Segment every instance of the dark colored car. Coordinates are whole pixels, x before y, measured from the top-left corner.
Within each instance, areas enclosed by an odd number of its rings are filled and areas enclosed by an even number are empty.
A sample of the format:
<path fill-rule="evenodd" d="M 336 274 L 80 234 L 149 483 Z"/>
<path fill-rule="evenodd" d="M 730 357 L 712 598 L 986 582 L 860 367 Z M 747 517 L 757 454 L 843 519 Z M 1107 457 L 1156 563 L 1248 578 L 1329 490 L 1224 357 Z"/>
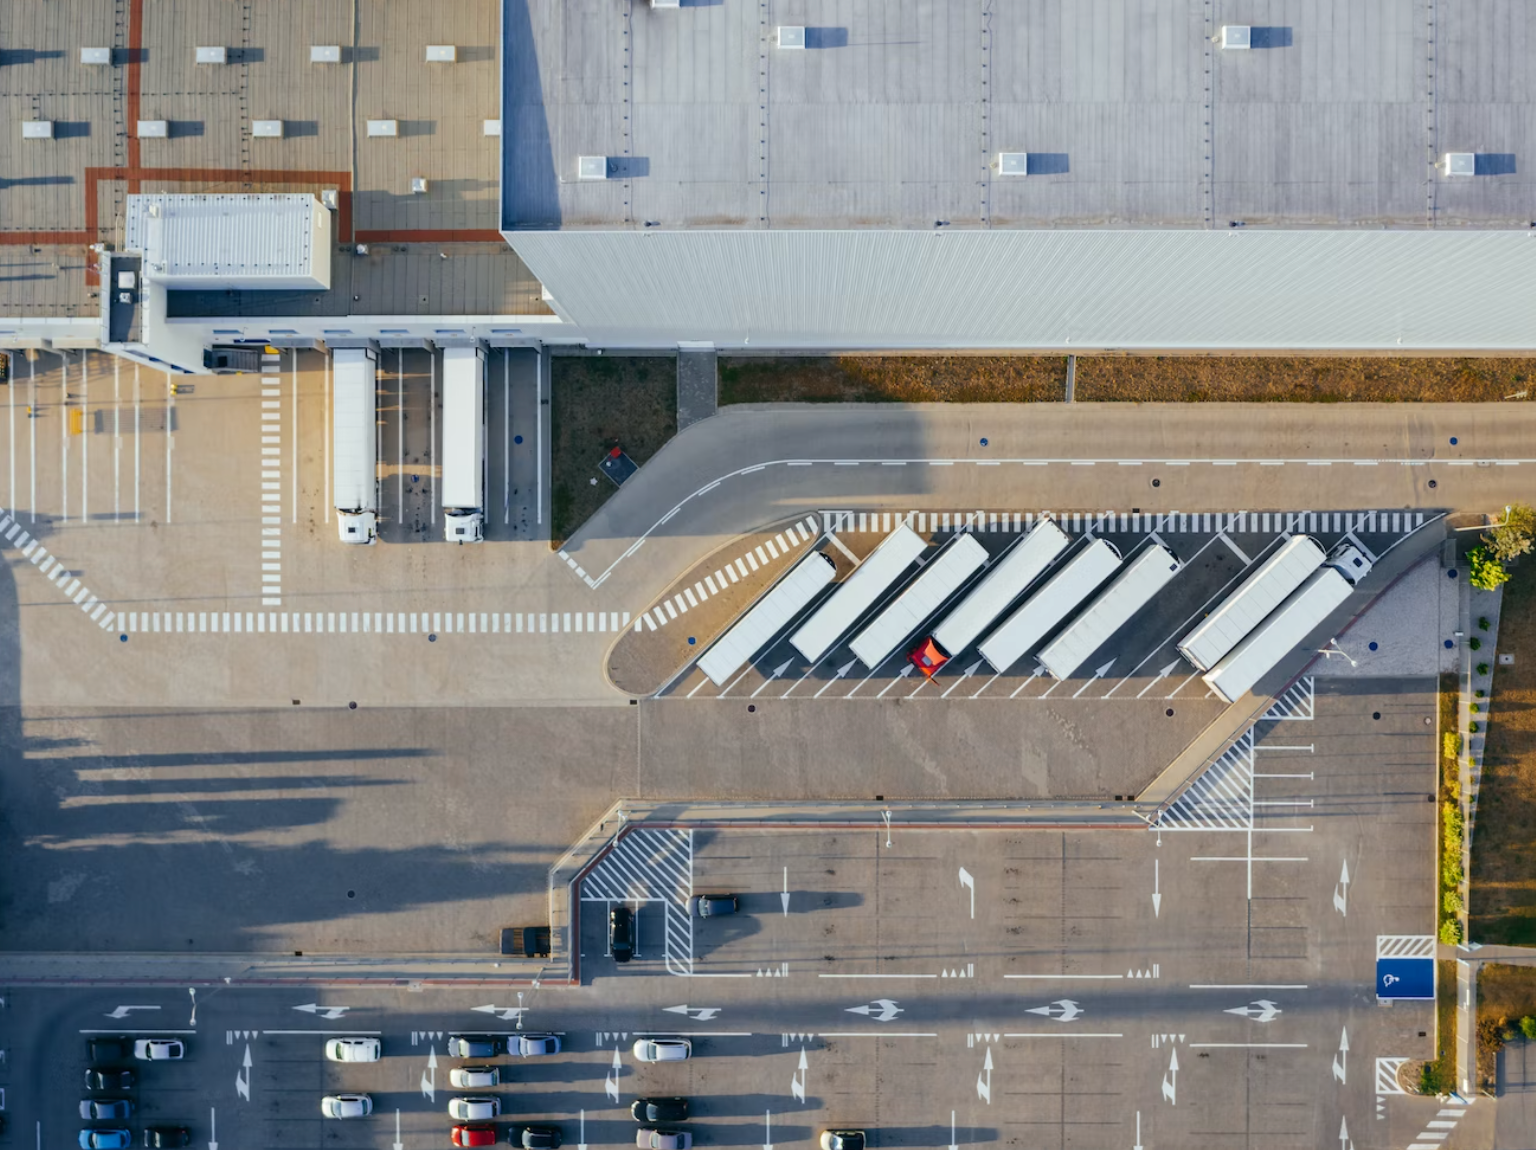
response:
<path fill-rule="evenodd" d="M 688 1119 L 688 1104 L 685 1098 L 675 1097 L 673 1098 L 639 1098 L 632 1104 L 631 1111 L 632 1117 L 639 1122 L 661 1122 L 682 1121 Z"/>
<path fill-rule="evenodd" d="M 562 1133 L 558 1127 L 537 1125 L 522 1127 L 512 1127 L 509 1131 L 509 1141 L 514 1145 L 522 1146 L 524 1150 L 559 1150 L 563 1140 Z"/>
<path fill-rule="evenodd" d="M 694 917 L 716 917 L 738 913 L 739 904 L 736 896 L 727 894 L 721 895 L 700 895 L 691 900 Z"/>
<path fill-rule="evenodd" d="M 504 1046 L 502 1040 L 494 1036 L 482 1035 L 452 1035 L 448 1042 L 448 1053 L 451 1057 L 468 1058 L 482 1058 L 495 1057 L 503 1052 Z"/>
<path fill-rule="evenodd" d="M 127 1099 L 87 1099 L 79 1102 L 79 1115 L 81 1119 L 98 1121 L 105 1120 L 127 1120 L 133 1111 L 133 1104 Z"/>
<path fill-rule="evenodd" d="M 191 1139 L 190 1129 L 180 1126 L 151 1126 L 144 1129 L 144 1146 L 153 1150 L 167 1150 L 189 1146 Z"/>
<path fill-rule="evenodd" d="M 136 1074 L 134 1070 L 126 1068 L 114 1068 L 92 1067 L 85 1071 L 85 1084 L 88 1089 L 99 1090 L 122 1090 L 132 1088 L 136 1082 Z"/>
<path fill-rule="evenodd" d="M 615 961 L 620 963 L 629 962 L 633 955 L 634 943 L 633 914 L 628 907 L 616 906 L 611 909 L 609 919 L 609 939 L 611 952 Z"/>
<path fill-rule="evenodd" d="M 132 1044 L 130 1040 L 125 1038 L 92 1038 L 88 1043 L 89 1057 L 90 1061 L 100 1063 L 112 1063 L 126 1060 L 131 1056 Z"/>

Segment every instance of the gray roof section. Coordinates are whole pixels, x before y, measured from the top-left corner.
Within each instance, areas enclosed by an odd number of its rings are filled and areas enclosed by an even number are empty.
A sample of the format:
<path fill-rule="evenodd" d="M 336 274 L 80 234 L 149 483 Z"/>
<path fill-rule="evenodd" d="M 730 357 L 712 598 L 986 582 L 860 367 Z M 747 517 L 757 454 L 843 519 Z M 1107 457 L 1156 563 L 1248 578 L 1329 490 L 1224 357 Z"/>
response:
<path fill-rule="evenodd" d="M 920 0 L 780 0 L 761 4 L 700 2 L 669 10 L 600 0 L 505 0 L 505 130 L 504 227 L 894 228 L 1043 226 L 1226 227 L 1233 221 L 1296 226 L 1527 226 L 1536 211 L 1536 87 L 1536 7 L 1521 0 L 1481 0 L 1437 8 L 1434 22 L 1405 0 L 1262 0 L 1243 9 L 1178 0 L 1001 0 L 971 6 Z M 1252 51 L 1223 51 L 1210 41 L 1228 19 L 1256 24 Z M 1476 152 L 1480 176 L 1449 180 L 1432 166 L 1445 151 Z M 1001 177 L 991 165 L 1001 151 L 1031 153 L 1028 177 Z M 610 157 L 609 181 L 577 181 L 579 155 Z M 806 50 L 776 48 L 777 25 L 806 25 Z"/>
<path fill-rule="evenodd" d="M 562 315 L 595 343 L 656 347 L 680 340 L 712 340 L 723 348 L 1012 348 L 1068 351 L 1154 349 L 1278 349 L 1435 351 L 1536 349 L 1536 231 L 993 231 L 901 232 L 843 231 L 521 232 L 509 236 Z"/>

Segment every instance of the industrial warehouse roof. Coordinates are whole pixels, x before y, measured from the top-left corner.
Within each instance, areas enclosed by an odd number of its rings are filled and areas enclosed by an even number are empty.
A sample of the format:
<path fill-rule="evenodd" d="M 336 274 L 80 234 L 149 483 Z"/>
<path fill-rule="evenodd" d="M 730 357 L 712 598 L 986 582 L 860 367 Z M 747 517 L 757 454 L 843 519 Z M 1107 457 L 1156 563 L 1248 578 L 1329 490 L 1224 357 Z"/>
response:
<path fill-rule="evenodd" d="M 1002 0 L 970 5 L 917 0 L 776 0 L 772 4 L 687 2 L 668 8 L 600 0 L 504 0 L 504 228 L 907 229 L 1049 227 L 1441 227 L 1527 227 L 1536 216 L 1536 73 L 1536 16 L 1527 0 L 1438 5 L 1433 20 L 1407 0 L 1291 0 L 1239 7 L 1174 0 Z M 1223 50 L 1216 42 L 1223 22 L 1253 20 L 1251 50 Z M 1434 166 L 1446 152 L 1474 153 L 1474 176 L 1450 176 Z M 1001 153 L 1027 153 L 1022 175 L 1003 175 L 996 164 Z M 805 48 L 778 47 L 780 26 L 803 27 Z M 580 179 L 579 158 L 595 159 L 597 179 Z"/>
<path fill-rule="evenodd" d="M 330 214 L 312 194 L 159 194 L 127 196 L 123 248 L 145 254 L 145 274 L 173 287 L 327 288 L 330 274 Z"/>

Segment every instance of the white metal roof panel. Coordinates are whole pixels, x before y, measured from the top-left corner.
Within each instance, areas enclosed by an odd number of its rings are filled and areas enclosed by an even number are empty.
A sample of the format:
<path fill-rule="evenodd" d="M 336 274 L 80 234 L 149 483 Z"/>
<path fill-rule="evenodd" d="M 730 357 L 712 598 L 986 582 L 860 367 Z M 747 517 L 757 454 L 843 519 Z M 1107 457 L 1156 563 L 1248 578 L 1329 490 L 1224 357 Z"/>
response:
<path fill-rule="evenodd" d="M 1208 673 L 1202 679 L 1227 702 L 1234 702 L 1249 691 L 1283 657 L 1298 646 L 1336 609 L 1348 598 L 1352 585 L 1333 567 L 1323 567 L 1315 572 Z"/>
<path fill-rule="evenodd" d="M 1040 652 L 1039 661 L 1054 678 L 1063 679 L 1069 677 L 1162 589 L 1179 570 L 1180 562 L 1167 547 L 1154 544 L 1143 550 L 1124 566 L 1116 577 L 1068 627 Z"/>
<path fill-rule="evenodd" d="M 1094 589 L 1111 576 L 1122 563 L 1117 550 L 1104 539 L 1095 539 L 1054 575 L 980 645 L 979 652 L 995 672 L 1004 672 L 1067 617 Z"/>
<path fill-rule="evenodd" d="M 791 643 L 811 663 L 817 662 L 832 646 L 925 549 L 925 541 L 903 523 L 885 539 L 791 637 Z"/>
<path fill-rule="evenodd" d="M 896 650 L 903 640 L 912 635 L 973 574 L 988 561 L 987 550 L 969 533 L 959 535 L 926 565 L 921 574 L 862 631 L 851 641 L 850 650 L 872 671 Z"/>
<path fill-rule="evenodd" d="M 162 194 L 128 195 L 125 216 L 125 249 L 144 253 L 144 275 L 170 288 L 293 289 L 330 287 L 330 214 L 312 194 L 279 194 Z"/>
<path fill-rule="evenodd" d="M 953 657 L 972 644 L 980 635 L 1069 545 L 1069 539 L 1055 523 L 1045 520 L 1007 552 L 957 607 L 945 616 L 933 633 L 933 638 L 946 655 Z"/>
<path fill-rule="evenodd" d="M 485 416 L 484 355 L 477 347 L 450 347 L 443 350 L 444 363 L 443 380 L 442 505 L 445 510 L 480 510 L 484 501 Z"/>
<path fill-rule="evenodd" d="M 699 669 L 717 686 L 722 687 L 801 610 L 834 578 L 836 568 L 832 560 L 819 550 L 807 555 L 706 652 L 698 662 Z"/>
<path fill-rule="evenodd" d="M 1287 541 L 1253 571 L 1242 583 L 1179 642 L 1178 649 L 1198 671 L 1209 671 L 1310 575 L 1323 563 L 1326 554 L 1320 544 L 1309 536 L 1297 535 Z"/>
<path fill-rule="evenodd" d="M 377 448 L 376 443 L 376 360 L 367 349 L 337 349 L 333 354 L 333 489 L 335 506 L 342 511 L 374 510 L 376 503 Z"/>

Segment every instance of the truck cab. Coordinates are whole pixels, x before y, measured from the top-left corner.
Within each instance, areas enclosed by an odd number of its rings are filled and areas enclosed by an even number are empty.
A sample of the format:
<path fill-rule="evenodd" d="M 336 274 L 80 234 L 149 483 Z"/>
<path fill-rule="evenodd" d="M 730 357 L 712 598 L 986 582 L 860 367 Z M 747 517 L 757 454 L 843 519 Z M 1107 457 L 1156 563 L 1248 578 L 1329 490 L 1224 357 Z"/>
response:
<path fill-rule="evenodd" d="M 343 543 L 369 545 L 377 543 L 377 514 L 371 510 L 359 512 L 338 511 L 338 527 L 340 539 Z"/>
<path fill-rule="evenodd" d="M 1338 545 L 1328 557 L 1327 565 L 1337 569 L 1352 585 L 1356 585 L 1372 570 L 1372 564 L 1357 546 L 1346 542 Z"/>
<path fill-rule="evenodd" d="M 444 528 L 446 541 L 461 543 L 477 543 L 483 541 L 483 516 L 479 511 L 459 512 L 445 512 Z"/>

